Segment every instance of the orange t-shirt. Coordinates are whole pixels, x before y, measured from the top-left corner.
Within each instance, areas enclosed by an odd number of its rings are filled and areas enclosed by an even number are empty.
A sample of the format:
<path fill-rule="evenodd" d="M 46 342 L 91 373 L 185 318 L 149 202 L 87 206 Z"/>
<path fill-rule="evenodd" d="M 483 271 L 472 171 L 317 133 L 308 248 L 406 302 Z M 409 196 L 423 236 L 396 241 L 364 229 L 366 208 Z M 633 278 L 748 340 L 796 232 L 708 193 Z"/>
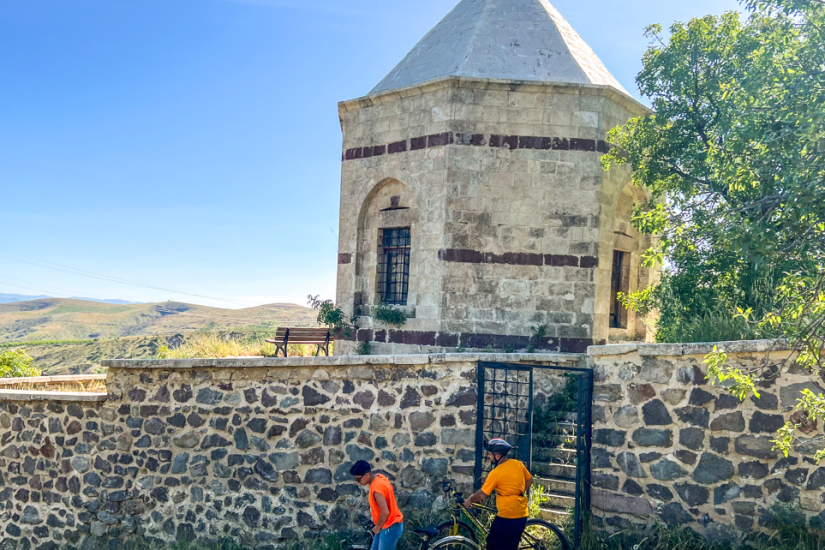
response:
<path fill-rule="evenodd" d="M 526 494 L 526 483 L 533 478 L 521 461 L 510 459 L 491 470 L 481 489 L 486 494 L 490 496 L 495 489 L 496 495 L 496 503 L 499 516 L 506 519 L 519 519 L 528 517 L 528 504 Z"/>
<path fill-rule="evenodd" d="M 389 515 L 385 524 L 380 528 L 385 529 L 395 524 L 403 522 L 403 516 L 398 508 L 393 487 L 387 478 L 383 475 L 377 474 L 369 486 L 369 501 L 373 523 L 377 524 L 380 514 L 380 510 L 373 494 L 378 493 L 382 495 L 386 501 L 389 511 Z"/>

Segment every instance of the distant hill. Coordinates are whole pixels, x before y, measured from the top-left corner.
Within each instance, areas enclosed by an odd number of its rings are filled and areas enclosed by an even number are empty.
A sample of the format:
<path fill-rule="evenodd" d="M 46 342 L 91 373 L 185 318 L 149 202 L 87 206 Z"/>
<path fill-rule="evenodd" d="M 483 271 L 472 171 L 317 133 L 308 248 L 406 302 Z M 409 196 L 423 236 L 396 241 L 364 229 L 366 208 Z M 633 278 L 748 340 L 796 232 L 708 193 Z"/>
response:
<path fill-rule="evenodd" d="M 14 294 L 6 294 L 0 293 L 0 304 L 11 303 L 26 301 L 30 301 L 51 298 L 48 296 L 43 295 L 39 296 L 34 296 Z M 81 297 L 75 297 L 76 300 L 88 301 L 123 305 L 124 304 L 135 304 L 138 302 L 133 302 L 117 299 L 97 299 Z"/>
<path fill-rule="evenodd" d="M 44 298 L 0 305 L 0 349 L 20 345 L 35 359 L 35 365 L 48 375 L 99 372 L 102 359 L 135 358 L 147 358 L 153 356 L 160 345 L 172 347 L 188 336 L 200 332 L 223 332 L 262 338 L 272 334 L 278 326 L 316 326 L 316 311 L 295 304 L 279 303 L 238 310 L 214 308 L 178 302 L 168 302 L 153 304 L 113 304 L 61 298 Z"/>
<path fill-rule="evenodd" d="M 168 335 L 193 331 L 248 330 L 260 331 L 273 330 L 281 325 L 298 326 L 315 326 L 316 313 L 309 308 L 293 304 L 272 304 L 237 310 L 222 309 L 177 302 L 168 302 L 153 304 L 113 304 L 61 298 L 45 298 L 37 300 L 0 304 L 0 343 L 35 341 L 103 339 L 136 336 Z"/>
<path fill-rule="evenodd" d="M 0 304 L 5 303 L 10 303 L 48 298 L 47 296 L 30 296 L 15 294 L 6 294 L 0 293 Z"/>

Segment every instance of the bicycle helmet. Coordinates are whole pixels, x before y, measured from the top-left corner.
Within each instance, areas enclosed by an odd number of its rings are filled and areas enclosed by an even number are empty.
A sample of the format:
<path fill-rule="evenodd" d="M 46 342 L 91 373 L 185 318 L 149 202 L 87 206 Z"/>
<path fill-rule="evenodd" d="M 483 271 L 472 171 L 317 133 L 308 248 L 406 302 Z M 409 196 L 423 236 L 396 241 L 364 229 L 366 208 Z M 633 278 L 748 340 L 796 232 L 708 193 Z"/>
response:
<path fill-rule="evenodd" d="M 485 450 L 492 453 L 501 455 L 506 456 L 513 447 L 508 443 L 504 440 L 499 438 L 495 438 L 490 440 L 489 440 L 485 446 Z"/>

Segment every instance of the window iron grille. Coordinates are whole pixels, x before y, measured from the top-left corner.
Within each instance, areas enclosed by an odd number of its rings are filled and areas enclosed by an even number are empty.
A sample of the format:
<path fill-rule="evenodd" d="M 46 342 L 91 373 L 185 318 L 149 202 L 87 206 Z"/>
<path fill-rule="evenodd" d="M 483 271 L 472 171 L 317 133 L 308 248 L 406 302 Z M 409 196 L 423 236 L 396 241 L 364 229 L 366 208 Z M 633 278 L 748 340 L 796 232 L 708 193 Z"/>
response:
<path fill-rule="evenodd" d="M 392 228 L 390 229 L 382 229 L 379 241 L 378 286 L 378 295 L 382 303 L 393 305 L 406 305 L 408 296 L 410 253 L 410 228 Z"/>

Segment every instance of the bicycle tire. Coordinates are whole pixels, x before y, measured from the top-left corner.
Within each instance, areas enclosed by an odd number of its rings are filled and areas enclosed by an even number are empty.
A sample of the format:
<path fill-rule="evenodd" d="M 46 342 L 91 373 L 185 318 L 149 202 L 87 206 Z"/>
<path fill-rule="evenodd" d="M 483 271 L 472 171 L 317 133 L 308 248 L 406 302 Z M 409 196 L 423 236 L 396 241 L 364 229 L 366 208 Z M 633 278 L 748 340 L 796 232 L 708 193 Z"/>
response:
<path fill-rule="evenodd" d="M 519 550 L 571 550 L 572 546 L 561 528 L 554 524 L 545 520 L 539 519 L 528 519 L 525 531 L 519 544 Z"/>
<path fill-rule="evenodd" d="M 448 520 L 436 526 L 438 530 L 438 538 L 440 539 L 449 536 L 454 536 L 456 535 L 465 537 L 477 543 L 478 542 L 477 535 L 473 527 L 465 522 L 461 521 L 454 522 L 453 520 Z M 453 532 L 453 528 L 457 524 L 457 532 Z"/>
<path fill-rule="evenodd" d="M 429 546 L 431 550 L 479 550 L 479 546 L 472 540 L 461 536 L 452 536 L 436 541 L 433 545 Z"/>

